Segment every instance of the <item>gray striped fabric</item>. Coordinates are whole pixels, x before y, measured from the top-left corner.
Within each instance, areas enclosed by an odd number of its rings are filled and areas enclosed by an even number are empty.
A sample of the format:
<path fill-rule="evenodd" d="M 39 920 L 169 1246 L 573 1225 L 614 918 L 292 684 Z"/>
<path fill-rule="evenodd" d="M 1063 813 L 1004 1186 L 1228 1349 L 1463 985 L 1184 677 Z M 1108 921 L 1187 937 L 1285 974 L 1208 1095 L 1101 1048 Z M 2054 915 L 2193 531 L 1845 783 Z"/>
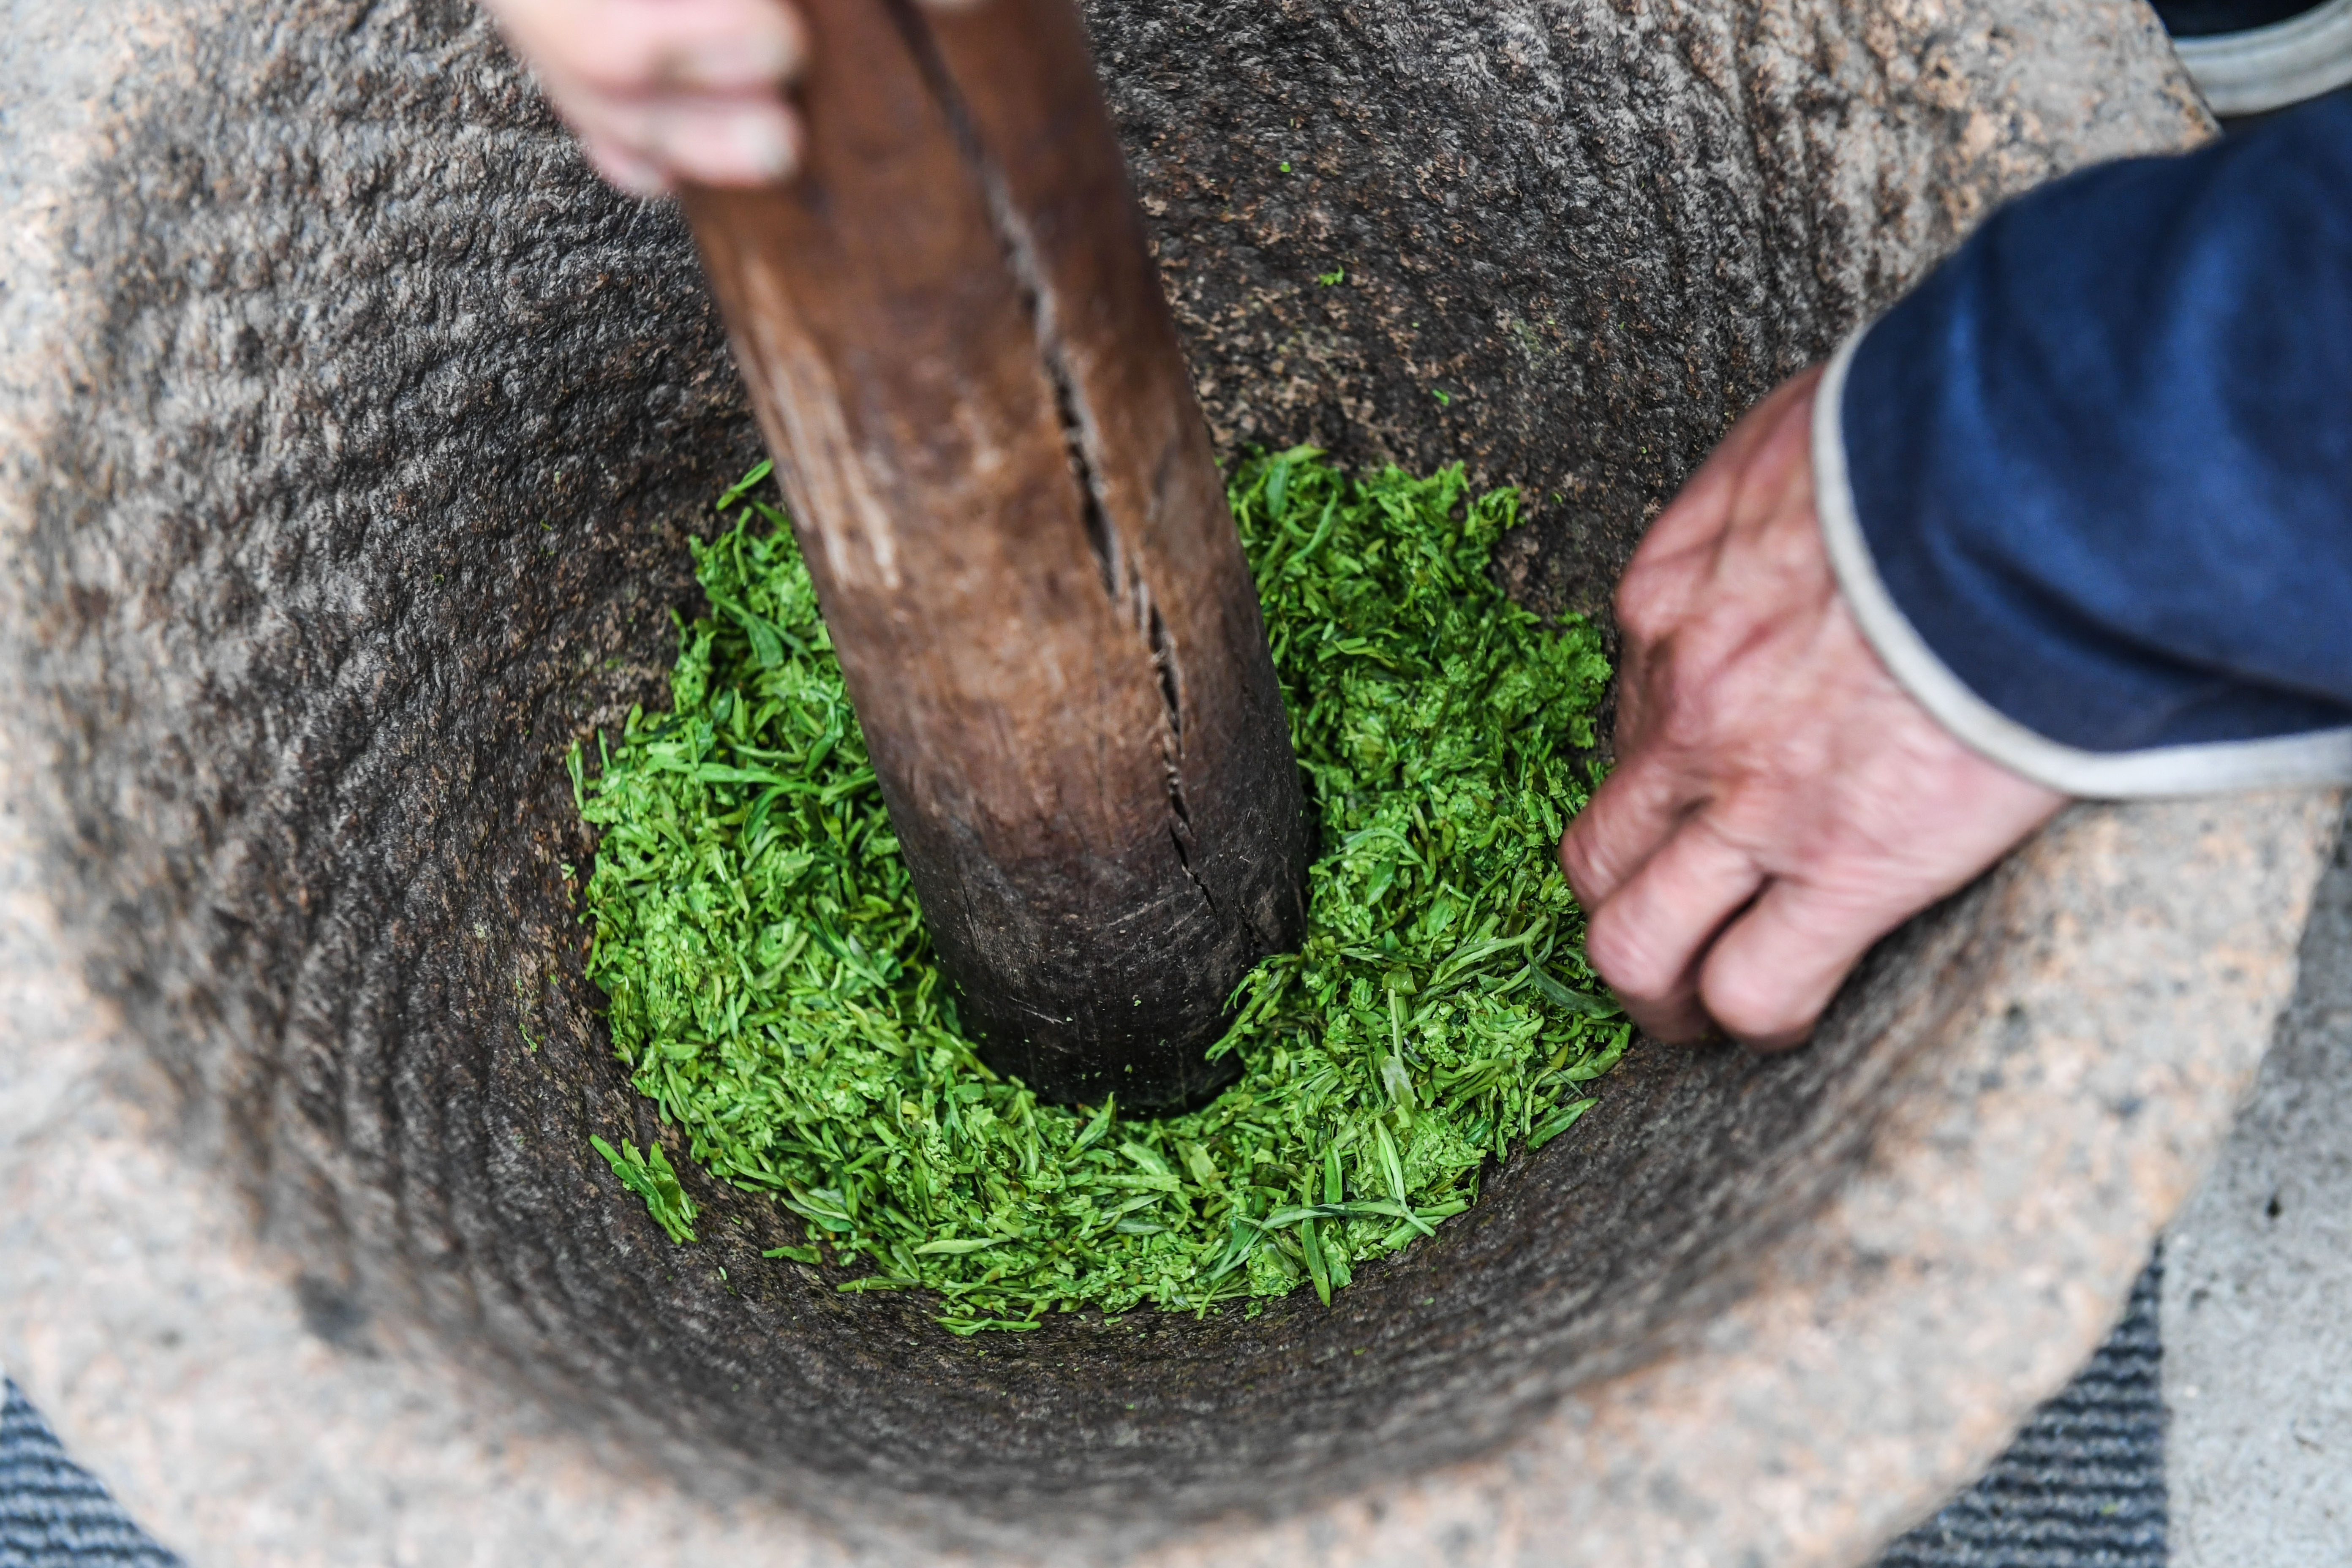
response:
<path fill-rule="evenodd" d="M 179 1568 L 180 1560 L 156 1544 L 127 1517 L 96 1479 L 69 1460 L 47 1424 L 10 1381 L 0 1380 L 0 1568 Z"/>
<path fill-rule="evenodd" d="M 1887 1553 L 1879 1568 L 2164 1568 L 2166 1513 L 2158 1302 L 2160 1259 L 2137 1282 L 2125 1320 L 2075 1383 L 2043 1408 L 1987 1476 Z M 0 1382 L 0 1568 L 180 1568 L 180 1560 L 156 1544 L 124 1514 L 96 1479 L 69 1461 L 47 1425 L 12 1384 Z"/>

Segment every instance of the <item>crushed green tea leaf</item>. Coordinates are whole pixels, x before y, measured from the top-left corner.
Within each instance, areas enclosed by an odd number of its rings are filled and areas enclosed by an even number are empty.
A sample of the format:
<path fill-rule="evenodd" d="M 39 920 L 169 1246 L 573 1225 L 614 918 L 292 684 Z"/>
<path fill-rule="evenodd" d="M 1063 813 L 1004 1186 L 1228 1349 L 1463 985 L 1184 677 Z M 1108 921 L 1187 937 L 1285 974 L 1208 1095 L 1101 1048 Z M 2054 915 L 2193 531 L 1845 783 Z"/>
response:
<path fill-rule="evenodd" d="M 584 897 L 596 927 L 588 973 L 608 994 L 614 1045 L 697 1161 L 723 1181 L 772 1195 L 803 1219 L 809 1243 L 771 1254 L 866 1270 L 839 1288 L 936 1291 L 950 1330 L 1028 1329 L 1050 1310 L 1208 1309 L 1311 1286 L 1326 1302 L 1365 1261 L 1396 1251 L 1475 1202 L 1484 1165 L 1559 1137 L 1596 1103 L 1588 1087 L 1619 1061 L 1632 1030 L 1582 961 L 1582 921 L 1552 851 L 1587 791 L 1565 753 L 1587 745 L 1608 669 L 1593 628 L 1578 619 L 1549 631 L 1499 592 L 1486 571 L 1492 544 L 1517 518 L 1514 491 L 1471 496 L 1459 467 L 1420 479 L 1393 468 L 1357 480 L 1305 447 L 1248 462 L 1230 487 L 1320 831 L 1305 944 L 1251 973 L 1221 1050 L 1241 1053 L 1244 1076 L 1210 1105 L 1179 1116 L 1130 1119 L 1116 1105 L 1054 1107 L 986 1068 L 959 1032 L 805 571 L 782 515 L 751 497 L 764 464 L 721 498 L 728 526 L 694 554 L 711 613 L 682 627 L 668 714 L 632 713 L 617 743 L 572 756 L 575 794 L 602 838 Z M 662 1151 L 595 1145 L 675 1240 L 692 1240 L 695 1210 Z"/>
<path fill-rule="evenodd" d="M 684 1192 L 673 1165 L 658 1142 L 650 1143 L 641 1152 L 625 1141 L 618 1151 L 600 1136 L 591 1136 L 591 1146 L 606 1160 L 625 1186 L 640 1195 L 652 1215 L 676 1243 L 690 1243 L 698 1239 L 691 1226 L 699 1210 L 690 1195 Z"/>

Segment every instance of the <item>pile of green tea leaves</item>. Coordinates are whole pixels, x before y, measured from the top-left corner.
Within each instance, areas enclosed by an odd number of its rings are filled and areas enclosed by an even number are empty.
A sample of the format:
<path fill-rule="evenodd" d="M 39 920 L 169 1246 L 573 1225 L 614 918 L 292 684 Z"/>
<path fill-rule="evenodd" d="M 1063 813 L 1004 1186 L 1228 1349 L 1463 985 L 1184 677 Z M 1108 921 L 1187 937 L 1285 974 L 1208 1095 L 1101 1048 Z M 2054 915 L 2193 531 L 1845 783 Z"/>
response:
<path fill-rule="evenodd" d="M 1594 1104 L 1586 1088 L 1618 1061 L 1631 1032 L 1581 960 L 1581 920 L 1553 858 L 1557 837 L 1587 793 L 1563 753 L 1587 745 L 1608 667 L 1587 624 L 1547 630 L 1490 582 L 1489 549 L 1517 515 L 1511 491 L 1471 497 L 1459 468 L 1420 479 L 1392 468 L 1359 481 L 1305 447 L 1247 463 L 1230 488 L 1322 834 L 1305 945 L 1253 971 L 1223 1049 L 1241 1053 L 1244 1076 L 1205 1109 L 1160 1119 L 1049 1105 L 982 1065 L 958 1028 L 806 574 L 782 516 L 750 495 L 765 465 L 721 499 L 724 531 L 694 553 L 711 614 L 682 627 L 669 714 L 634 713 L 593 771 L 573 752 L 582 815 L 603 833 L 585 899 L 595 925 L 589 974 L 609 994 L 611 1035 L 642 1089 L 713 1175 L 774 1196 L 804 1220 L 810 1244 L 770 1254 L 864 1270 L 840 1289 L 934 1290 L 953 1331 L 1031 1328 L 1049 1310 L 1208 1309 L 1311 1286 L 1327 1301 L 1360 1264 L 1402 1247 L 1475 1201 L 1483 1163 L 1554 1139 Z M 696 1210 L 664 1152 L 596 1145 L 677 1241 L 695 1240 Z"/>

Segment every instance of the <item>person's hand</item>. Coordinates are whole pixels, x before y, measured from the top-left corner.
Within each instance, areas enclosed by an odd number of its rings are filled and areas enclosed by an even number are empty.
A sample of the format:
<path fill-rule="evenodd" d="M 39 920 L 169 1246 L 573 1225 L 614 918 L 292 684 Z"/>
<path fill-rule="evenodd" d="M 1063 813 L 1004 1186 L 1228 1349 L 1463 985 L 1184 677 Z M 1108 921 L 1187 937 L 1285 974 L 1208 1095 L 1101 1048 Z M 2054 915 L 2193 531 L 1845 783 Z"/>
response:
<path fill-rule="evenodd" d="M 800 159 L 803 131 L 782 89 L 801 71 L 808 50 L 802 19 L 785 0 L 483 0 L 487 7 L 605 180 L 633 195 L 657 195 L 677 180 L 720 185 L 762 184 L 788 177 Z"/>
<path fill-rule="evenodd" d="M 1615 600 L 1623 637 L 1615 770 L 1561 839 L 1560 864 L 1590 917 L 1586 956 L 1643 1027 L 1660 1039 L 1689 1042 L 1719 1031 L 1760 1049 L 1801 1043 L 1845 976 L 1877 937 L 1974 877 L 2055 813 L 2064 798 L 1988 762 L 1950 736 L 1894 681 L 1861 634 L 1840 596 L 1815 520 L 1809 432 L 1818 371 L 1782 386 L 1741 421 L 1649 531 L 1627 572 Z"/>

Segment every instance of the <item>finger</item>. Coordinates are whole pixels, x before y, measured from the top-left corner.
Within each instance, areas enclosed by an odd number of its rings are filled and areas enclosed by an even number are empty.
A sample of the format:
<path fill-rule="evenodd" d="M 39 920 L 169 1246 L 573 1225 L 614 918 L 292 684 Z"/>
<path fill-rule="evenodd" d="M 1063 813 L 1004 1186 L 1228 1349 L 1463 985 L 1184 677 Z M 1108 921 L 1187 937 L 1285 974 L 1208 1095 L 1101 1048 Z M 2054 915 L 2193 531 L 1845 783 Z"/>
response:
<path fill-rule="evenodd" d="M 803 144 L 798 117 L 780 100 L 763 99 L 715 104 L 699 100 L 674 100 L 657 107 L 650 118 L 650 143 L 656 158 L 677 177 L 711 185 L 760 185 L 783 180 L 798 167 Z"/>
<path fill-rule="evenodd" d="M 1701 957 L 1724 924 L 1756 895 L 1764 875 L 1748 852 L 1725 839 L 1702 817 L 1692 821 L 1651 858 L 1620 891 L 1591 914 L 1586 941 L 1586 958 L 1648 1033 L 1669 1041 L 1698 1040 L 1710 1031 L 1698 984 Z"/>
<path fill-rule="evenodd" d="M 1698 547 L 1712 548 L 1720 531 L 1720 523 L 1760 448 L 1783 431 L 1793 404 L 1809 398 L 1821 372 L 1815 368 L 1784 382 L 1738 420 L 1644 534 L 1632 564 L 1673 555 Z"/>
<path fill-rule="evenodd" d="M 582 149 L 599 175 L 623 194 L 650 199 L 667 193 L 669 183 L 658 166 L 625 145 L 608 139 L 582 137 Z"/>
<path fill-rule="evenodd" d="M 1781 385 L 1742 419 L 1649 529 L 1620 583 L 1613 605 L 1631 657 L 1663 640 L 1691 617 L 1693 604 L 1711 584 L 1720 590 L 1717 575 L 1743 522 L 1801 515 L 1811 531 L 1811 506 L 1790 507 L 1786 492 L 1801 486 L 1810 495 L 1810 408 L 1818 373 L 1807 372 Z"/>
<path fill-rule="evenodd" d="M 797 168 L 803 144 L 799 116 L 782 100 L 765 94 L 738 98 L 668 97 L 641 102 L 591 95 L 564 100 L 563 107 L 584 140 L 638 163 L 653 164 L 669 177 L 714 185 L 755 185 L 785 179 Z"/>
<path fill-rule="evenodd" d="M 795 78 L 807 66 L 807 31 L 796 9 L 777 0 L 504 0 L 498 9 L 520 48 L 544 75 L 568 79 L 592 89 L 625 95 L 686 90 L 737 91 L 778 86 Z"/>
<path fill-rule="evenodd" d="M 1846 976 L 1870 946 L 1912 913 L 1962 887 L 2056 814 L 2065 798 L 1969 752 L 1905 698 L 1882 717 L 1857 708 L 1876 739 L 1873 757 L 1842 765 L 1848 787 L 1844 798 L 1828 806 L 1840 828 L 1834 843 L 1801 851 L 1748 910 L 1718 937 L 1699 977 L 1702 1002 L 1725 1032 L 1759 1049 L 1779 1049 L 1802 1043 Z"/>
<path fill-rule="evenodd" d="M 1698 979 L 1699 1000 L 1708 1016 L 1728 1036 L 1758 1050 L 1782 1050 L 1804 1043 L 1846 976 L 1873 944 L 1903 921 L 1918 900 L 1854 893 L 1810 882 L 1776 879 L 1717 939 L 1705 959 Z"/>
<path fill-rule="evenodd" d="M 1698 797 L 1685 773 L 1652 754 L 1624 755 L 1624 759 L 1563 832 L 1559 852 L 1561 868 L 1580 902 L 1590 913 L 1610 900 L 1682 826 Z"/>

